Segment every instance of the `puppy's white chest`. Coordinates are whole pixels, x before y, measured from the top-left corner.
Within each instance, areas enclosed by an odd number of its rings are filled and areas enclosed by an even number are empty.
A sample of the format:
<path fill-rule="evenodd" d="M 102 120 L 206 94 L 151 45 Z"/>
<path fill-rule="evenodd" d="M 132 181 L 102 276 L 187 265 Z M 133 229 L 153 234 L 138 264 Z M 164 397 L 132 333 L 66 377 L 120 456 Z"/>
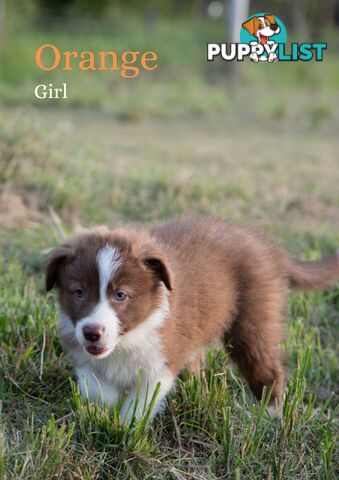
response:
<path fill-rule="evenodd" d="M 137 382 L 139 374 L 144 378 L 153 378 L 162 369 L 165 364 L 165 360 L 160 350 L 159 340 L 156 336 L 155 338 L 144 339 L 143 343 L 133 348 L 127 348 L 123 345 L 115 350 L 105 361 L 102 372 L 105 379 L 119 388 L 131 388 Z"/>
<path fill-rule="evenodd" d="M 162 372 L 166 369 L 166 363 L 165 358 L 161 350 L 161 343 L 158 332 L 156 328 L 147 328 L 148 324 L 141 327 L 134 329 L 123 338 L 111 355 L 98 361 L 86 360 L 76 371 L 79 381 L 81 393 L 91 399 L 101 399 L 106 403 L 115 403 L 119 397 L 137 386 L 139 375 L 141 381 L 145 384 L 153 384 L 158 378 L 162 376 Z"/>

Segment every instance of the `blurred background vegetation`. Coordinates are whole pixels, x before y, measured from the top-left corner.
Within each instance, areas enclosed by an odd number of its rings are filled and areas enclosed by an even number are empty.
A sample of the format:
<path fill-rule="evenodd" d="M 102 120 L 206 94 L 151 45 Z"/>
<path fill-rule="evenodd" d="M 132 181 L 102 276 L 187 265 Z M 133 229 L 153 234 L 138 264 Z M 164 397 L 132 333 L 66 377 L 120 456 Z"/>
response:
<path fill-rule="evenodd" d="M 259 1 L 249 1 L 249 12 L 254 13 L 264 8 L 279 16 L 286 25 L 289 41 L 328 41 L 324 62 L 278 62 L 268 65 L 255 65 L 250 62 L 206 62 L 206 42 L 230 41 L 231 1 L 189 0 L 140 1 L 78 0 L 1 0 L 0 91 L 0 225 L 7 227 L 34 226 L 40 233 L 42 224 L 58 220 L 66 231 L 79 224 L 137 220 L 152 220 L 186 212 L 211 212 L 258 225 L 281 225 L 280 230 L 290 238 L 298 232 L 331 232 L 338 219 L 338 153 L 339 102 L 339 1 L 291 0 L 271 0 L 268 7 Z M 35 65 L 35 51 L 44 43 L 53 43 L 61 50 L 92 51 L 113 50 L 120 54 L 125 50 L 157 51 L 159 68 L 153 72 L 142 72 L 138 78 L 124 79 L 116 72 L 71 70 L 42 71 Z M 33 94 L 38 83 L 58 85 L 67 82 L 68 100 L 39 100 Z"/>
<path fill-rule="evenodd" d="M 49 102 L 52 106 L 96 108 L 122 118 L 137 118 L 144 115 L 169 116 L 184 114 L 201 115 L 228 110 L 234 94 L 238 103 L 239 97 L 256 111 L 261 108 L 272 110 L 275 115 L 284 115 L 290 108 L 285 99 L 292 97 L 298 111 L 300 96 L 308 92 L 315 96 L 313 103 L 315 122 L 331 114 L 334 106 L 325 106 L 320 94 L 339 90 L 339 66 L 335 55 L 339 52 L 337 29 L 339 21 L 339 2 L 331 0 L 320 2 L 312 0 L 271 0 L 269 10 L 282 18 L 286 25 L 290 41 L 328 41 L 329 45 L 325 63 L 286 62 L 270 66 L 269 75 L 266 67 L 254 69 L 250 62 L 227 64 L 223 62 L 206 63 L 206 42 L 230 41 L 230 1 L 223 2 L 202 0 L 167 0 L 160 2 L 152 0 L 137 1 L 81 0 L 1 0 L 2 22 L 0 53 L 0 100 L 4 105 L 31 104 L 45 107 L 48 102 L 35 99 L 33 89 L 39 83 L 68 83 L 69 101 Z M 160 58 L 157 72 L 143 72 L 140 77 L 126 82 L 117 72 L 84 72 L 76 68 L 69 72 L 58 69 L 51 72 L 42 71 L 35 65 L 35 53 L 40 44 L 54 43 L 61 51 L 66 50 L 114 50 L 118 53 L 128 50 L 155 50 Z M 252 103 L 245 91 L 252 87 L 257 92 L 265 92 L 264 101 Z M 263 2 L 250 1 L 249 8 L 251 13 L 262 10 Z"/>

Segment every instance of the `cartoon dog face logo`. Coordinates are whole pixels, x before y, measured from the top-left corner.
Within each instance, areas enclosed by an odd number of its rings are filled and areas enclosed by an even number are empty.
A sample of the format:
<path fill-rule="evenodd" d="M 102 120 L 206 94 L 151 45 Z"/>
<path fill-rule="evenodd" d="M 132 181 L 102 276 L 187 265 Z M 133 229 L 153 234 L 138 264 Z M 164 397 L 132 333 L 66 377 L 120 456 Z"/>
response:
<path fill-rule="evenodd" d="M 257 44 L 261 44 L 263 45 L 276 43 L 270 38 L 280 33 L 280 26 L 276 22 L 274 15 L 265 15 L 263 16 L 255 16 L 251 18 L 242 24 L 243 29 L 244 28 L 252 35 L 257 38 Z M 250 57 L 253 61 L 258 62 L 259 60 L 263 61 L 267 61 L 271 62 L 277 58 L 277 55 L 274 53 L 268 57 L 264 56 L 259 57 L 255 54 L 251 55 Z"/>
<path fill-rule="evenodd" d="M 269 39 L 274 35 L 278 34 L 280 32 L 280 28 L 278 24 L 277 24 L 273 15 L 266 15 L 262 17 L 253 17 L 242 24 L 243 27 L 252 35 L 256 37 L 261 44 L 266 44 Z"/>

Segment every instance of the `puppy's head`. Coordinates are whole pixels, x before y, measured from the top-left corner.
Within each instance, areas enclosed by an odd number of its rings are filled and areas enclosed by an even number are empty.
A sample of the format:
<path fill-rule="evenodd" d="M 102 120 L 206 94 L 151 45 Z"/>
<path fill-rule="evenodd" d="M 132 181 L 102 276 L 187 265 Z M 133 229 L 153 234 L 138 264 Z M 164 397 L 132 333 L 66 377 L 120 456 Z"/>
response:
<path fill-rule="evenodd" d="M 254 17 L 246 21 L 242 25 L 250 34 L 258 38 L 260 43 L 265 44 L 268 40 L 268 38 L 280 32 L 280 28 L 275 19 L 274 15 L 266 15 L 262 17 Z"/>
<path fill-rule="evenodd" d="M 122 230 L 98 230 L 82 234 L 69 242 L 57 248 L 51 253 L 46 269 L 46 290 L 57 289 L 62 321 L 60 333 L 73 337 L 71 341 L 83 347 L 89 354 L 98 358 L 103 358 L 110 354 L 124 336 L 162 308 L 166 299 L 166 290 L 172 290 L 172 275 L 167 261 L 153 240 L 145 233 Z"/>

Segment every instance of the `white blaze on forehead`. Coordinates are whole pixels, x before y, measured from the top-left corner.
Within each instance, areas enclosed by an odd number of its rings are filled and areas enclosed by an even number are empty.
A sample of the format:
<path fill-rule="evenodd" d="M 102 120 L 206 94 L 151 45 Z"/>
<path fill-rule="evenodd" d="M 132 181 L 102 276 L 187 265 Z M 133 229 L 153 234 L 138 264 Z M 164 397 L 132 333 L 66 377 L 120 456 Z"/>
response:
<path fill-rule="evenodd" d="M 119 252 L 114 248 L 108 244 L 98 251 L 96 259 L 99 273 L 99 280 L 100 300 L 91 313 L 86 317 L 77 322 L 75 331 L 75 335 L 80 345 L 84 346 L 92 342 L 87 342 L 84 336 L 83 328 L 88 325 L 98 325 L 104 329 L 104 333 L 98 343 L 107 350 L 101 355 L 93 358 L 103 358 L 109 354 L 116 344 L 119 337 L 119 333 L 120 323 L 115 311 L 110 306 L 106 297 L 107 286 L 117 270 L 121 262 L 121 258 Z"/>
<path fill-rule="evenodd" d="M 107 287 L 109 282 L 118 268 L 120 264 L 120 254 L 116 249 L 111 246 L 107 244 L 107 245 L 98 251 L 97 256 L 97 261 L 99 273 L 100 299 L 101 301 L 105 301 Z"/>

